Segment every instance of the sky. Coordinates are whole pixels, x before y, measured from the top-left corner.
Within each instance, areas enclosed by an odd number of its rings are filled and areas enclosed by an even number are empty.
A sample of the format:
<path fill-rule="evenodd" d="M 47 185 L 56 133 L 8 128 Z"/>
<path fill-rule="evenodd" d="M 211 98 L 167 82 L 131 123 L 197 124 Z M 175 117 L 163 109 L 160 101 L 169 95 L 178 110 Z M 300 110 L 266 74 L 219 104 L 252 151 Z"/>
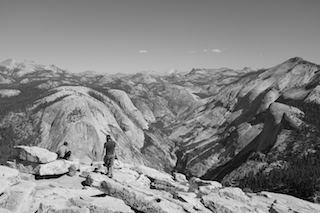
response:
<path fill-rule="evenodd" d="M 297 56 L 314 63 L 320 64 L 320 0 L 314 0 L 89 0 L 0 0 L 0 62 L 10 58 L 22 61 L 27 59 L 43 65 L 54 64 L 60 68 L 73 72 L 80 72 L 89 70 L 104 73 L 133 73 L 143 71 L 153 71 L 162 72 L 174 69 L 188 72 L 194 68 L 216 68 L 227 67 L 233 69 L 240 69 L 246 66 L 257 68 L 269 68 Z"/>

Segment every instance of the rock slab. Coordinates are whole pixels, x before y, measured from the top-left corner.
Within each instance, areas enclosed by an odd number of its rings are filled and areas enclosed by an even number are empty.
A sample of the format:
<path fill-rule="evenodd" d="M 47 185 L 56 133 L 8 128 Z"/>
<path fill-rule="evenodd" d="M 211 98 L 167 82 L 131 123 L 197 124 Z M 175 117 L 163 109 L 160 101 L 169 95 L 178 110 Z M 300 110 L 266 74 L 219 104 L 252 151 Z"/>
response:
<path fill-rule="evenodd" d="M 34 146 L 33 147 L 25 146 L 21 146 L 15 146 L 15 148 L 18 152 L 18 158 L 21 160 L 23 160 L 36 163 L 42 163 L 42 164 L 51 162 L 57 159 L 57 154 L 46 149 Z"/>

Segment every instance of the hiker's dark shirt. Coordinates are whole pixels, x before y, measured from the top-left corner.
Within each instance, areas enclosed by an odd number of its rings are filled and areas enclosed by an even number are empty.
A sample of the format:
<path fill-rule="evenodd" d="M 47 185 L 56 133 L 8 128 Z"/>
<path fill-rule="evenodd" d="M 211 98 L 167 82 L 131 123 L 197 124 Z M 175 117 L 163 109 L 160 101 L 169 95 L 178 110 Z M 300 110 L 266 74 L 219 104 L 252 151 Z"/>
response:
<path fill-rule="evenodd" d="M 115 149 L 116 143 L 112 140 L 111 139 L 104 144 L 104 148 L 106 149 L 106 156 L 113 156 L 115 153 Z"/>

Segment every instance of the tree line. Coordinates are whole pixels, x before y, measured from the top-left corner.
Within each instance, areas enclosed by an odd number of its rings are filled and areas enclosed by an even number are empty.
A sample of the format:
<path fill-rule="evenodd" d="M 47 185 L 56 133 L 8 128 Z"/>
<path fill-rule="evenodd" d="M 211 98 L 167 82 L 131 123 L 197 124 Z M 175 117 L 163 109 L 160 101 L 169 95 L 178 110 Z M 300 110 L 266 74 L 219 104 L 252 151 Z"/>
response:
<path fill-rule="evenodd" d="M 289 104 L 298 108 L 305 113 L 304 117 L 302 119 L 306 124 L 299 130 L 295 130 L 293 140 L 288 146 L 286 151 L 277 157 L 277 159 L 273 159 L 273 161 L 280 160 L 287 163 L 285 167 L 271 170 L 270 172 L 260 171 L 256 174 L 252 172 L 239 181 L 239 187 L 248 189 L 256 192 L 264 190 L 288 194 L 307 200 L 320 203 L 320 105 L 314 102 L 308 103 L 301 101 L 292 100 Z M 299 145 L 297 149 L 293 149 L 293 147 L 298 144 Z"/>

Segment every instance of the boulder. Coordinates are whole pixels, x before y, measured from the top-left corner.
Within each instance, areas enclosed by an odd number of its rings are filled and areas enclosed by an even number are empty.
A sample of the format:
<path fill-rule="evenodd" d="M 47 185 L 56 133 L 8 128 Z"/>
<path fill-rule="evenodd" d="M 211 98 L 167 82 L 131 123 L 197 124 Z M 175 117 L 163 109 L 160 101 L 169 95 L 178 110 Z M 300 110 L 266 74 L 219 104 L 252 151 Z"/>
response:
<path fill-rule="evenodd" d="M 25 173 L 20 173 L 20 177 L 22 180 L 29 181 L 35 181 L 35 176 L 33 174 Z"/>
<path fill-rule="evenodd" d="M 179 182 L 182 183 L 188 183 L 188 181 L 185 175 L 180 173 L 174 172 L 173 174 L 174 180 Z"/>
<path fill-rule="evenodd" d="M 199 178 L 193 177 L 189 179 L 189 185 L 190 183 L 189 191 L 193 191 L 196 192 L 200 191 L 206 194 L 210 193 L 212 191 L 216 191 L 216 189 L 222 188 L 222 184 L 216 181 L 213 181 L 203 180 Z"/>
<path fill-rule="evenodd" d="M 204 186 L 199 186 L 199 187 L 198 189 L 201 194 L 206 195 L 210 194 L 211 193 L 219 191 L 217 190 L 220 188 L 214 185 L 206 185 Z"/>
<path fill-rule="evenodd" d="M 191 205 L 194 210 L 201 211 L 207 210 L 201 202 L 200 198 L 196 196 L 198 195 L 194 193 L 178 192 L 177 195 L 177 197 L 180 201 L 185 202 Z"/>
<path fill-rule="evenodd" d="M 181 184 L 178 182 L 164 180 L 160 180 L 156 179 L 151 183 L 151 187 L 152 189 L 163 190 L 172 193 L 179 191 L 187 192 L 189 189 L 189 187 Z"/>
<path fill-rule="evenodd" d="M 170 213 L 174 212 L 177 213 L 181 212 L 185 212 L 182 206 L 176 204 L 153 194 L 148 191 L 123 185 L 111 179 L 106 180 L 108 181 L 103 181 L 100 185 L 99 189 L 107 194 L 107 195 L 118 198 L 124 201 L 128 205 L 132 207 L 132 208 L 141 212 L 153 212 Z"/>
<path fill-rule="evenodd" d="M 39 163 L 46 163 L 51 162 L 57 159 L 57 154 L 46 149 L 34 146 L 33 147 L 25 146 L 21 146 L 23 145 L 19 146 L 15 146 L 15 150 L 16 148 L 18 152 L 18 158 L 21 160 L 25 160 L 30 162 Z"/>
<path fill-rule="evenodd" d="M 202 197 L 202 203 L 213 212 L 217 212 L 217 213 L 221 212 L 230 213 L 238 213 L 257 212 L 268 212 L 266 211 L 259 211 L 246 203 L 222 197 L 215 193 L 211 193 L 210 195 L 206 195 Z"/>
<path fill-rule="evenodd" d="M 30 161 L 20 160 L 18 159 L 14 161 L 7 161 L 7 165 L 12 168 L 17 169 L 19 172 L 31 174 L 37 174 L 39 163 L 29 162 Z"/>
<path fill-rule="evenodd" d="M 136 179 L 135 183 L 137 183 L 137 185 L 141 185 L 143 187 L 151 188 L 150 187 L 151 182 L 150 179 L 143 174 L 140 174 L 138 178 Z"/>
<path fill-rule="evenodd" d="M 134 185 L 140 187 L 146 188 L 150 188 L 151 181 L 148 177 L 143 174 L 139 174 L 139 173 L 129 168 L 124 168 L 120 169 L 115 169 L 114 172 L 114 176 L 113 178 L 117 180 L 119 183 L 126 184 Z M 100 176 L 99 171 L 95 172 L 83 172 L 80 176 L 87 178 L 86 180 L 88 185 L 92 185 L 96 187 L 98 187 L 100 182 L 101 182 L 107 178 L 107 176 L 105 175 L 101 175 Z"/>
<path fill-rule="evenodd" d="M 275 213 L 279 212 L 280 213 L 294 212 L 313 213 L 320 212 L 320 205 L 318 204 L 312 203 L 289 195 L 277 193 L 267 192 L 261 192 L 261 193 L 253 195 L 251 200 L 251 204 L 257 206 L 257 205 L 261 206 L 265 206 L 264 209 L 268 209 L 269 212 Z M 259 207 L 262 208 L 264 207 Z"/>
<path fill-rule="evenodd" d="M 69 170 L 68 173 L 69 176 L 72 177 L 76 174 L 77 170 L 75 166 L 76 165 L 71 165 L 68 170 Z"/>
<path fill-rule="evenodd" d="M 218 192 L 221 197 L 223 197 L 234 200 L 241 202 L 249 202 L 250 200 L 250 199 L 240 188 L 234 187 L 226 187 L 221 189 L 220 188 L 219 192 Z"/>
<path fill-rule="evenodd" d="M 143 165 L 138 165 L 140 166 L 133 167 L 132 170 L 136 171 L 140 174 L 143 174 L 152 179 L 162 180 L 167 181 L 173 181 L 173 177 L 169 174 L 162 172 L 161 172 L 157 170 Z"/>
<path fill-rule="evenodd" d="M 41 176 L 52 175 L 58 175 L 65 174 L 69 172 L 69 169 L 73 164 L 77 170 L 79 167 L 79 162 L 76 162 L 64 160 L 57 160 L 52 162 L 44 164 L 41 164 L 38 166 L 37 175 Z"/>
<path fill-rule="evenodd" d="M 188 191 L 189 187 L 178 182 L 174 181 L 172 176 L 168 174 L 146 166 L 140 165 L 141 166 L 132 167 L 131 169 L 138 172 L 139 174 L 143 174 L 151 180 L 151 188 L 159 190 L 163 190 L 168 192 L 181 191 Z"/>
<path fill-rule="evenodd" d="M 90 212 L 88 208 L 82 208 L 77 206 L 73 206 L 70 202 L 63 197 L 57 196 L 50 198 L 43 201 L 39 206 L 39 207 L 36 212 L 39 213 L 46 213 L 50 212 L 59 213 L 88 213 Z"/>
<path fill-rule="evenodd" d="M 39 206 L 37 213 L 45 213 L 49 212 L 62 213 L 70 212 L 75 213 L 91 213 L 89 212 L 96 213 L 109 212 L 134 213 L 134 211 L 121 200 L 109 196 L 103 197 L 94 197 L 96 198 L 88 197 L 75 197 L 67 199 L 62 196 L 53 195 L 43 200 Z"/>
<path fill-rule="evenodd" d="M 107 176 L 96 173 L 90 173 L 86 179 L 86 183 L 91 184 L 91 186 L 97 187 L 108 195 L 114 197 L 121 199 L 128 205 L 132 207 L 135 211 L 144 212 L 207 212 L 211 212 L 201 204 L 199 198 L 196 198 L 194 193 L 189 196 L 189 194 L 185 192 L 179 196 L 180 191 L 168 190 L 172 193 L 162 190 L 151 189 L 142 185 L 137 184 L 139 177 L 136 182 L 122 182 L 123 180 L 118 180 L 116 175 L 118 174 L 116 172 L 113 179 L 108 178 Z"/>
<path fill-rule="evenodd" d="M 84 171 L 80 173 L 79 176 L 84 178 L 88 178 L 87 177 L 90 173 L 91 172 Z"/>
<path fill-rule="evenodd" d="M 72 203 L 72 204 L 81 208 L 87 208 L 92 212 L 102 213 L 103 212 L 113 212 L 130 213 L 134 213 L 134 212 L 129 206 L 124 203 L 124 201 L 113 197 L 107 196 L 104 197 L 93 197 L 95 198 L 89 197 L 72 198 L 68 201 Z"/>
<path fill-rule="evenodd" d="M 86 185 L 98 188 L 100 187 L 101 182 L 107 180 L 108 177 L 106 175 L 102 175 L 97 173 L 89 173 L 87 176 L 85 181 Z"/>

